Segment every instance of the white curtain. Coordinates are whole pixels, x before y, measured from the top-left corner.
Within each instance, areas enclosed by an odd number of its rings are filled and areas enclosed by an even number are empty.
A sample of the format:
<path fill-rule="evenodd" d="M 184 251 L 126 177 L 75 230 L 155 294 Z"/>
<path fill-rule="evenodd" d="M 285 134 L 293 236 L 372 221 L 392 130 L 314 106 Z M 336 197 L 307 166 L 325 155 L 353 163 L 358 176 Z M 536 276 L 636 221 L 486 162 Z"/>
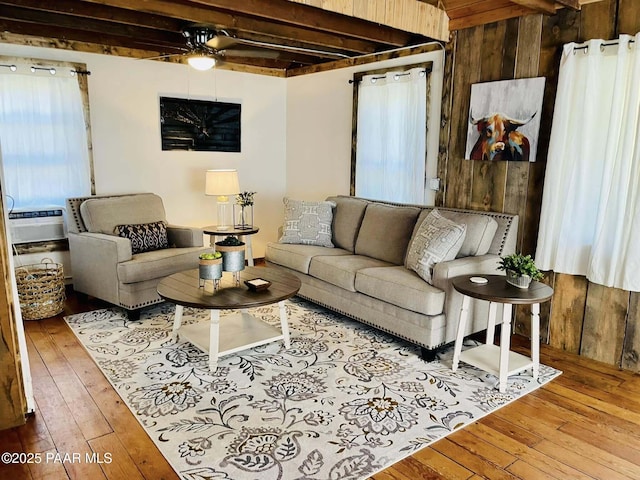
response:
<path fill-rule="evenodd" d="M 640 33 L 635 36 L 621 35 L 617 46 L 608 46 L 601 40 L 592 40 L 581 46 L 571 44 L 565 45 L 562 56 L 546 173 L 536 260 L 540 267 L 562 273 L 584 275 L 594 283 L 640 292 L 640 75 Z"/>
<path fill-rule="evenodd" d="M 356 161 L 356 195 L 361 197 L 409 203 L 424 204 L 425 194 L 426 119 L 426 75 L 423 68 L 417 68 L 402 72 L 389 72 L 384 75 L 374 75 L 364 76 L 359 86 L 358 95 Z"/>
<path fill-rule="evenodd" d="M 37 74 L 10 72 L 0 75 L 0 141 L 3 151 L 3 165 L 5 176 L 5 193 L 14 199 L 16 207 L 63 205 L 66 197 L 90 195 L 90 169 L 82 100 L 77 78 L 58 73 L 54 77 L 48 73 Z"/>

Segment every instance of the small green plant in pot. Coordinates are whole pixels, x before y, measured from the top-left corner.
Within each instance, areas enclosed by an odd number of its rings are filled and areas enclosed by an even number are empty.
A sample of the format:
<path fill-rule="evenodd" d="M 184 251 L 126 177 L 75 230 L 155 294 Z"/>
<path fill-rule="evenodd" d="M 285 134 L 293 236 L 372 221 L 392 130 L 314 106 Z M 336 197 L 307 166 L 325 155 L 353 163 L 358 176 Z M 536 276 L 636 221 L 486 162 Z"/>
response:
<path fill-rule="evenodd" d="M 532 280 L 539 280 L 544 277 L 543 273 L 537 268 L 534 261 L 530 255 L 512 254 L 501 258 L 498 268 L 500 270 L 506 271 L 506 282 L 520 288 L 528 288 Z"/>

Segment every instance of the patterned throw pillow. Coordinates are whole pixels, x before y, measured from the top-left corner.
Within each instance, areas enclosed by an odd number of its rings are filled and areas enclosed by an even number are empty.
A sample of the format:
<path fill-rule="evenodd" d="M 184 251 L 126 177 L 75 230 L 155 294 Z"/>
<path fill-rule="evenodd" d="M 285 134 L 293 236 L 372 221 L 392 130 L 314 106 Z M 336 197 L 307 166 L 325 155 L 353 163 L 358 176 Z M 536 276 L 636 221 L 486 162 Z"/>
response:
<path fill-rule="evenodd" d="M 168 248 L 168 241 L 166 225 L 163 221 L 152 223 L 128 225 L 119 225 L 114 228 L 115 232 L 118 236 L 130 239 L 132 247 L 132 253 L 134 254 L 161 249 Z"/>
<path fill-rule="evenodd" d="M 435 264 L 444 261 L 454 260 L 462 245 L 466 234 L 466 225 L 457 224 L 443 217 L 435 208 L 425 218 L 419 228 L 409 248 L 406 261 L 406 266 L 414 271 L 428 283 L 432 283 L 432 270 Z"/>
<path fill-rule="evenodd" d="M 314 245 L 328 247 L 334 247 L 332 240 L 332 229 L 333 209 L 336 205 L 335 202 L 325 201 L 314 202 L 310 201 L 301 201 L 284 198 L 285 210 L 285 218 L 283 230 L 283 234 L 279 241 L 280 243 Z"/>

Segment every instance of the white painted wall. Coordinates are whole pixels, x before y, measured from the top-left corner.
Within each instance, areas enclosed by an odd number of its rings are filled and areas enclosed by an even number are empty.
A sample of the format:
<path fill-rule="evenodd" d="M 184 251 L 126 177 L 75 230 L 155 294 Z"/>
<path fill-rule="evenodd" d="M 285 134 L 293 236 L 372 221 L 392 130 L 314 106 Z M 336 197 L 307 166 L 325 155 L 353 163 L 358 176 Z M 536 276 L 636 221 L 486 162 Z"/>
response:
<path fill-rule="evenodd" d="M 437 173 L 437 160 L 442 91 L 443 51 L 439 51 L 302 76 L 289 78 L 287 82 L 287 196 L 298 199 L 321 200 L 332 194 L 349 194 L 351 155 L 353 85 L 348 83 L 353 73 L 433 61 L 432 85 L 427 144 L 427 177 L 435 177 Z M 435 197 L 432 193 L 429 203 L 433 203 Z"/>
<path fill-rule="evenodd" d="M 266 242 L 273 240 L 282 216 L 281 200 L 286 184 L 286 79 L 220 70 L 198 72 L 185 65 L 130 59 L 120 57 L 16 45 L 0 44 L 0 55 L 86 63 L 90 72 L 89 87 L 96 193 L 155 192 L 163 198 L 168 219 L 171 223 L 193 226 L 217 224 L 215 198 L 204 196 L 205 170 L 215 168 L 237 168 L 241 189 L 257 191 L 254 218 L 261 231 L 253 237 L 254 256 L 263 257 Z M 242 140 L 241 153 L 171 151 L 161 151 L 159 112 L 159 99 L 161 95 L 236 102 L 242 103 Z"/>

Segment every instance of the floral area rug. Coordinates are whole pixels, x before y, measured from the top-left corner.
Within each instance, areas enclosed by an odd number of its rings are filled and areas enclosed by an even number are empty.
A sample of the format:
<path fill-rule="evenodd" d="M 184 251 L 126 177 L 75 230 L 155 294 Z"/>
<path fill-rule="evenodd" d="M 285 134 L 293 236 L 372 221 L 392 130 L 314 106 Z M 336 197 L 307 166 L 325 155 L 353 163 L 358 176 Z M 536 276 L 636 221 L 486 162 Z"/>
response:
<path fill-rule="evenodd" d="M 119 309 L 105 309 L 66 317 L 67 322 L 174 469 L 185 479 L 248 480 L 297 480 L 364 479 L 454 431 L 527 394 L 561 373 L 541 364 L 539 379 L 533 380 L 529 371 L 509 378 L 507 391 L 501 395 L 495 387 L 498 378 L 462 363 L 455 374 L 450 370 L 453 348 L 440 355 L 439 361 L 428 363 L 420 359 L 418 349 L 391 336 L 304 301 L 295 298 L 287 303 L 292 342 L 287 351 L 280 341 L 221 358 L 214 374 L 208 372 L 208 356 L 184 340 L 171 338 L 174 306 L 164 303 L 144 311 L 140 321 L 128 321 Z M 274 305 L 248 311 L 269 324 L 279 325 L 279 309 Z M 183 324 L 209 320 L 209 311 L 186 308 Z M 224 311 L 220 323 L 224 329 Z"/>

